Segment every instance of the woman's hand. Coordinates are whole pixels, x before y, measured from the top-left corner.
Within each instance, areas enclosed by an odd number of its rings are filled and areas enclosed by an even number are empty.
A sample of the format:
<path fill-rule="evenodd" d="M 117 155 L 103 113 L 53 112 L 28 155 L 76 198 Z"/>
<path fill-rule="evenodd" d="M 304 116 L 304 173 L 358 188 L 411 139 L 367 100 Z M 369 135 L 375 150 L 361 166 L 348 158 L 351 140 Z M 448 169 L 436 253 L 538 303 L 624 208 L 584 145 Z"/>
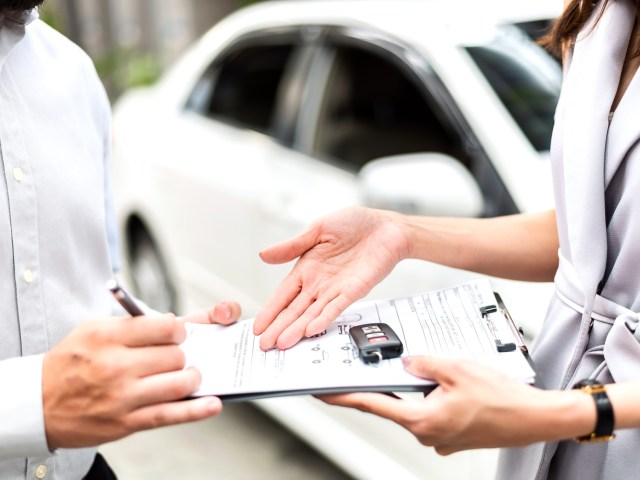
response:
<path fill-rule="evenodd" d="M 326 216 L 313 223 L 309 229 L 300 235 L 263 251 L 260 255 L 265 262 L 272 264 L 284 263 L 300 257 L 293 269 L 277 288 L 255 319 L 254 333 L 261 336 L 260 347 L 265 350 L 275 347 L 286 349 L 294 345 L 304 336 L 310 336 L 320 333 L 349 305 L 364 296 L 393 269 L 396 264 L 405 257 L 408 249 L 407 241 L 402 232 L 399 214 L 360 207 L 351 207 Z"/>
<path fill-rule="evenodd" d="M 521 446 L 539 441 L 569 438 L 591 432 L 595 424 L 595 409 L 590 396 L 578 391 L 544 391 L 510 379 L 490 369 L 468 361 L 445 360 L 428 357 L 408 357 L 405 361 L 405 369 L 414 375 L 435 380 L 439 386 L 422 400 L 405 400 L 378 393 L 359 393 L 322 396 L 318 398 L 330 404 L 353 408 L 389 419 L 409 430 L 424 445 L 434 447 L 439 454 L 445 455 L 466 449 L 514 446 Z"/>

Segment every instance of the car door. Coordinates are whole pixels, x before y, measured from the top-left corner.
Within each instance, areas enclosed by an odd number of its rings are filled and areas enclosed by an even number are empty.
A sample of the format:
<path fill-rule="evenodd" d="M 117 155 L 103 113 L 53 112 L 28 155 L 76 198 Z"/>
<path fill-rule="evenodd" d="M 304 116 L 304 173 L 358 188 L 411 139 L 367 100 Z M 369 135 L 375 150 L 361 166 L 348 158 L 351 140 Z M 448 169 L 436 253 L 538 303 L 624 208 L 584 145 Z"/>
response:
<path fill-rule="evenodd" d="M 297 225 L 314 219 L 318 213 L 355 203 L 368 204 L 359 173 L 368 163 L 380 157 L 419 152 L 438 152 L 455 158 L 473 175 L 484 197 L 484 217 L 516 213 L 517 209 L 508 191 L 451 97 L 424 57 L 391 37 L 359 28 L 325 28 L 321 46 L 317 50 L 308 71 L 292 147 L 307 155 L 296 163 L 293 157 L 274 161 L 275 168 L 287 172 L 274 181 L 296 177 L 295 184 L 284 185 L 276 183 L 279 189 L 287 190 L 290 209 L 288 220 L 295 218 L 296 222 L 282 223 L 280 240 L 300 231 Z M 370 297 L 390 297 L 452 285 L 477 276 L 476 274 L 418 261 L 404 261 L 380 284 L 370 293 Z M 346 177 L 339 188 L 318 181 L 319 163 L 332 168 L 323 174 L 337 176 L 341 170 Z M 521 284 L 495 282 L 506 291 L 522 291 Z M 267 290 L 277 281 L 276 274 L 271 271 L 272 278 L 265 277 Z M 345 193 L 350 181 L 352 194 Z"/>
<path fill-rule="evenodd" d="M 269 161 L 272 156 L 284 157 L 293 153 L 272 137 L 273 120 L 276 116 L 278 97 L 290 71 L 296 63 L 298 45 L 294 39 L 286 35 L 277 35 L 270 42 L 241 38 L 203 66 L 203 73 L 194 84 L 186 104 L 168 124 L 167 130 L 181 140 L 167 145 L 167 149 L 176 148 L 176 152 L 164 150 L 155 164 L 156 186 L 166 192 L 166 198 L 179 205 L 180 226 L 176 224 L 170 240 L 180 287 L 182 291 L 181 309 L 205 305 L 223 298 L 235 298 L 250 312 L 255 299 L 249 294 L 256 277 L 250 273 L 258 260 L 253 228 L 262 206 L 272 203 L 265 193 L 269 193 L 270 175 Z M 168 209 L 175 212 L 176 208 L 170 205 Z"/>
<path fill-rule="evenodd" d="M 354 203 L 351 175 L 315 160 L 291 148 L 293 127 L 299 108 L 300 81 L 313 55 L 314 34 L 303 29 L 284 28 L 242 35 L 203 67 L 203 74 L 195 81 L 185 106 L 166 129 L 181 138 L 180 151 L 162 153 L 161 167 L 155 169 L 158 184 L 167 193 L 166 198 L 178 199 L 182 228 L 177 226 L 171 237 L 171 250 L 177 259 L 175 267 L 182 292 L 182 309 L 201 306 L 222 298 L 234 298 L 242 303 L 245 315 L 252 316 L 287 269 L 270 267 L 261 262 L 257 253 L 264 247 L 300 231 L 310 219 L 332 209 L 335 204 Z M 305 189 L 317 203 L 315 209 L 309 209 L 309 201 L 302 210 L 293 193 Z M 327 192 L 342 193 L 340 202 L 333 204 Z"/>

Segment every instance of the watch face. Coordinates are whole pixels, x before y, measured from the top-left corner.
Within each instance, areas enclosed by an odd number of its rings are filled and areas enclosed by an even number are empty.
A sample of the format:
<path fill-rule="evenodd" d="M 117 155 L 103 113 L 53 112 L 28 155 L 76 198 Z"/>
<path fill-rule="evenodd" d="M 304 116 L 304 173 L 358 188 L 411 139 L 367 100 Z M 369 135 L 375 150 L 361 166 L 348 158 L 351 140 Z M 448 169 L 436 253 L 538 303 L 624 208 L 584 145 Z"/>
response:
<path fill-rule="evenodd" d="M 585 379 L 581 380 L 574 384 L 573 389 L 579 389 L 585 387 L 591 386 L 598 385 L 598 382 L 594 379 L 592 379 L 588 378 L 590 379 Z"/>

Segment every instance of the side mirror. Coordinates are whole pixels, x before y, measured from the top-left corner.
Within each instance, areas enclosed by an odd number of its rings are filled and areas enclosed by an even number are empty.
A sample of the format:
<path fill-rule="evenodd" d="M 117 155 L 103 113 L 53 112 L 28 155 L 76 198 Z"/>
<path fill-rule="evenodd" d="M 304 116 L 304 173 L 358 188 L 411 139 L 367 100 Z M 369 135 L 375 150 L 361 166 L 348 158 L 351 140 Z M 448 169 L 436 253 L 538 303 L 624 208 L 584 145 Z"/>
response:
<path fill-rule="evenodd" d="M 399 211 L 404 213 L 421 215 L 478 217 L 484 212 L 484 202 L 482 194 L 474 178 L 459 161 L 448 155 L 437 153 L 418 153 L 414 154 L 396 155 L 374 160 L 366 164 L 359 173 L 365 203 L 371 207 Z"/>

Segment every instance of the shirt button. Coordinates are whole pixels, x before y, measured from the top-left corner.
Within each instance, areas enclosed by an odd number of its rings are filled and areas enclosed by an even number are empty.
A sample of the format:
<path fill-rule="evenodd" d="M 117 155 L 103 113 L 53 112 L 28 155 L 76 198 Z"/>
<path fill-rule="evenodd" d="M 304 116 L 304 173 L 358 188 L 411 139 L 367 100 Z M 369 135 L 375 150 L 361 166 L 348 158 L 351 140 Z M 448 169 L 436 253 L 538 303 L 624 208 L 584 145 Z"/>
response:
<path fill-rule="evenodd" d="M 23 277 L 25 282 L 27 283 L 31 283 L 33 280 L 33 272 L 29 269 L 25 269 L 23 273 Z"/>
<path fill-rule="evenodd" d="M 36 470 L 35 475 L 37 479 L 43 479 L 46 475 L 47 471 L 47 467 L 44 465 L 39 465 Z"/>
<path fill-rule="evenodd" d="M 24 176 L 24 174 L 21 168 L 17 167 L 13 168 L 13 176 L 15 180 L 19 182 L 23 180 Z"/>

